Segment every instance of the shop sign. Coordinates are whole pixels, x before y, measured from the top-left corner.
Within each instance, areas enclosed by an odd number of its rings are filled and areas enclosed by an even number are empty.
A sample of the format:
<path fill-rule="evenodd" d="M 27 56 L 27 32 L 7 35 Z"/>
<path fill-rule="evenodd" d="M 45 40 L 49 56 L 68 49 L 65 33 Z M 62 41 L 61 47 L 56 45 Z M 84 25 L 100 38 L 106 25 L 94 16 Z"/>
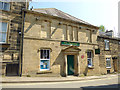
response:
<path fill-rule="evenodd" d="M 76 42 L 71 42 L 65 41 L 61 41 L 61 45 L 74 46 L 80 46 L 80 43 Z"/>

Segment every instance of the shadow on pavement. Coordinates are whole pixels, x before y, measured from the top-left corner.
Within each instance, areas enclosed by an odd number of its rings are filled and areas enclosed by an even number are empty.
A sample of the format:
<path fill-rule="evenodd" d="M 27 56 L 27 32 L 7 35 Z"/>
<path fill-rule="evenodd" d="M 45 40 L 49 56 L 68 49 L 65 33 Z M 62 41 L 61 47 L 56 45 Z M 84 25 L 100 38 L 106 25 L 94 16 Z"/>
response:
<path fill-rule="evenodd" d="M 79 87 L 83 90 L 120 90 L 120 84 L 114 84 L 110 85 L 107 85 L 95 86 L 82 87 Z"/>

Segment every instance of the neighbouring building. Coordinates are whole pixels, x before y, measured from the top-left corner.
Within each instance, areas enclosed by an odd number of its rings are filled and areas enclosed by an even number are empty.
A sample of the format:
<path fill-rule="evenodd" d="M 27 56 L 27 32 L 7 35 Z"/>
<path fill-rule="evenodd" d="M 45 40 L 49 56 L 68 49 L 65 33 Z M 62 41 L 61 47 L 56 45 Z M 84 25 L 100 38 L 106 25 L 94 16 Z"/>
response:
<path fill-rule="evenodd" d="M 2 58 L 2 61 L 1 59 L 0 63 L 2 63 L 2 75 L 19 75 L 19 68 L 20 64 L 19 63 L 21 54 L 20 56 L 20 51 L 21 53 L 20 45 L 22 25 L 22 11 L 23 7 L 24 9 L 26 8 L 27 10 L 28 6 L 28 3 L 24 2 L 1 2 L 0 0 L 0 47 L 3 47 L 0 49 L 0 53 L 2 53 L 2 57 L 1 55 L 0 58 Z"/>
<path fill-rule="evenodd" d="M 102 35 L 110 37 L 114 37 L 114 33 L 113 30 L 108 30 L 110 31 L 106 30 L 105 32 L 99 31 L 99 35 Z"/>
<path fill-rule="evenodd" d="M 100 53 L 100 57 L 99 61 L 100 65 L 100 73 L 103 74 L 107 74 L 116 72 L 120 72 L 120 39 L 119 38 L 111 37 L 103 35 L 99 35 L 101 36 L 98 36 L 98 40 L 97 40 L 99 45 Z"/>

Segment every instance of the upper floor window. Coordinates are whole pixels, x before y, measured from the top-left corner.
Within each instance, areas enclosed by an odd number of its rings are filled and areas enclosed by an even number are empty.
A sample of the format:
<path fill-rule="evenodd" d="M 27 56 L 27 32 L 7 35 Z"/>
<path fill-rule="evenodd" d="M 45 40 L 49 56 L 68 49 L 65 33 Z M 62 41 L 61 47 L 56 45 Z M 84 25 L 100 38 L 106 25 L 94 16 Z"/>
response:
<path fill-rule="evenodd" d="M 105 50 L 109 50 L 109 40 L 104 40 L 105 44 Z"/>
<path fill-rule="evenodd" d="M 10 3 L 4 2 L 0 2 L 0 9 L 3 10 L 9 11 L 10 9 Z"/>
<path fill-rule="evenodd" d="M 92 57 L 93 57 L 92 51 L 88 51 L 87 54 L 88 67 L 92 67 L 93 65 Z"/>
<path fill-rule="evenodd" d="M 106 68 L 111 68 L 111 58 L 106 58 Z"/>
<path fill-rule="evenodd" d="M 7 30 L 7 23 L 3 22 L 0 22 L 0 43 L 6 43 Z"/>
<path fill-rule="evenodd" d="M 44 49 L 40 50 L 40 71 L 50 70 L 50 50 L 48 49 Z"/>

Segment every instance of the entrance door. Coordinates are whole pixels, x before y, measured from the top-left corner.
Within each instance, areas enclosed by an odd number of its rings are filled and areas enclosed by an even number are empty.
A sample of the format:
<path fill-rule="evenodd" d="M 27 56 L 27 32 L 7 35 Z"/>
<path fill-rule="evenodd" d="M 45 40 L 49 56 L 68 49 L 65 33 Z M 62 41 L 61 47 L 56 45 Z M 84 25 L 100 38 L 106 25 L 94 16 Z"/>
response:
<path fill-rule="evenodd" d="M 115 58 L 113 61 L 114 71 L 117 72 L 117 60 Z"/>
<path fill-rule="evenodd" d="M 67 69 L 68 75 L 73 75 L 74 73 L 74 55 L 67 55 Z"/>

